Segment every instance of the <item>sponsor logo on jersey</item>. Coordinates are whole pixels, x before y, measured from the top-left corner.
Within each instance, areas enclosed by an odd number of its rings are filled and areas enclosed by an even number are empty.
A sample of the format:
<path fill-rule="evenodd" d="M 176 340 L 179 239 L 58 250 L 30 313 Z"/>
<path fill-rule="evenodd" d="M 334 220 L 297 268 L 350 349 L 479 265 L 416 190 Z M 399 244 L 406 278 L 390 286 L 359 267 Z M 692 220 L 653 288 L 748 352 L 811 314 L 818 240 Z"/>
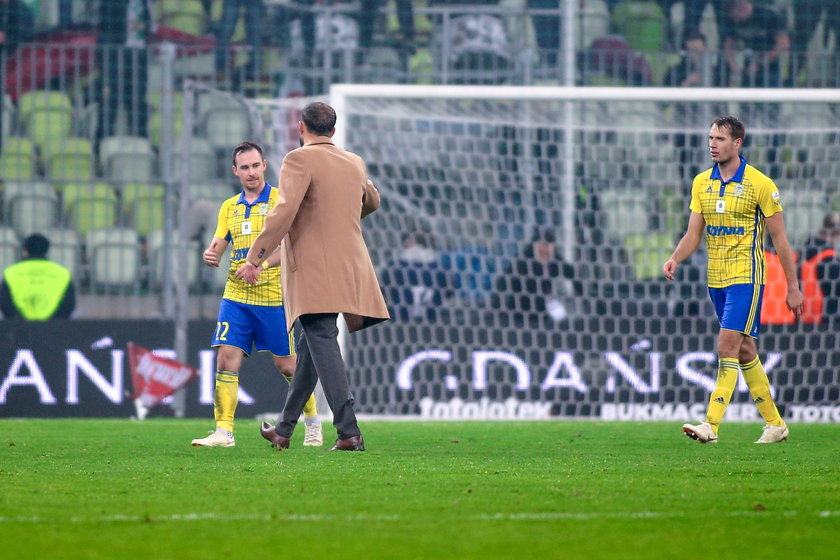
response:
<path fill-rule="evenodd" d="M 706 231 L 707 235 L 714 236 L 739 235 L 745 235 L 745 228 L 742 226 L 712 226 L 710 225 L 706 227 Z"/>

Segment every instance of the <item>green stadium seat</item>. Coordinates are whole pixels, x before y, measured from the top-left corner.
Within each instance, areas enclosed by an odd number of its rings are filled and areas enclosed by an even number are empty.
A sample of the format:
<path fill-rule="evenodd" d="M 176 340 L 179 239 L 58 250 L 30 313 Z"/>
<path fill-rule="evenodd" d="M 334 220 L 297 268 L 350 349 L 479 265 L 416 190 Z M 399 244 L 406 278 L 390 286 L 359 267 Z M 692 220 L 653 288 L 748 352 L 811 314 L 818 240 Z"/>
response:
<path fill-rule="evenodd" d="M 662 265 L 669 257 L 675 248 L 675 237 L 669 232 L 643 232 L 626 235 L 624 239 L 624 246 L 635 280 L 649 280 L 662 278 Z"/>
<path fill-rule="evenodd" d="M 159 109 L 152 108 L 148 123 L 149 131 L 149 137 L 153 146 L 160 147 L 162 142 L 162 136 L 163 132 L 162 125 L 162 115 Z M 183 112 L 180 110 L 175 110 L 172 122 L 172 129 L 173 139 L 181 138 L 183 130 Z"/>
<path fill-rule="evenodd" d="M 36 169 L 37 157 L 34 144 L 30 138 L 11 136 L 3 138 L 3 146 L 2 155 L 0 155 L 0 178 L 5 180 L 10 179 L 32 179 L 36 173 Z"/>
<path fill-rule="evenodd" d="M 624 1 L 613 7 L 612 20 L 616 29 L 633 49 L 648 53 L 665 51 L 667 22 L 664 13 L 657 2 L 649 1 Z"/>
<path fill-rule="evenodd" d="M 41 147 L 41 155 L 44 165 L 46 176 L 52 179 L 66 180 L 89 179 L 96 175 L 94 165 L 95 161 L 91 141 L 85 138 L 71 137 L 53 137 L 44 141 Z"/>
<path fill-rule="evenodd" d="M 140 237 L 146 237 L 152 229 L 164 228 L 164 198 L 165 194 L 164 187 L 160 185 L 152 185 L 140 183 L 132 183 L 123 186 L 121 190 L 122 196 L 122 212 L 127 218 L 129 224 L 134 227 Z"/>
<path fill-rule="evenodd" d="M 70 136 L 72 127 L 73 115 L 73 107 L 69 97 L 65 92 L 36 90 L 25 93 L 19 98 L 18 105 L 22 128 L 26 135 L 34 141 L 36 145 L 41 146 L 50 138 L 65 137 Z"/>
<path fill-rule="evenodd" d="M 62 194 L 64 210 L 70 225 L 83 238 L 89 230 L 114 227 L 117 223 L 118 209 L 118 199 L 114 188 L 106 183 L 98 182 L 90 184 L 72 184 L 65 186 Z"/>
<path fill-rule="evenodd" d="M 207 15 L 204 10 L 201 0 L 158 0 L 155 4 L 156 20 L 162 24 L 196 36 L 202 36 L 206 34 L 207 20 Z"/>

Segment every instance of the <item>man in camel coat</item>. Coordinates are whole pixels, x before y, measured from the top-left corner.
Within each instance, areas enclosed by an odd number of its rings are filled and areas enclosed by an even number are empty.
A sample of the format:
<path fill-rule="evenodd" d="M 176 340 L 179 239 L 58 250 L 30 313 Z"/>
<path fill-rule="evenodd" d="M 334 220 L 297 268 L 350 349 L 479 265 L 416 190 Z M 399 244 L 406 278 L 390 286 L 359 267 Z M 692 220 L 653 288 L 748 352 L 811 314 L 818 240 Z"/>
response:
<path fill-rule="evenodd" d="M 361 158 L 334 145 L 331 139 L 335 131 L 336 114 L 331 106 L 317 102 L 304 107 L 300 125 L 301 147 L 288 153 L 281 165 L 278 202 L 267 217 L 261 234 L 256 238 L 236 275 L 252 285 L 258 282 L 262 263 L 281 244 L 281 271 L 288 328 L 298 322 L 297 366 L 284 408 L 275 427 L 265 421 L 260 432 L 277 450 L 286 449 L 304 405 L 319 379 L 333 414 L 338 437 L 332 450 L 364 451 L 364 443 L 353 408 L 354 401 L 338 342 L 337 317 L 342 312 L 350 333 L 390 318 L 361 230 L 360 220 L 380 207 L 379 193 L 367 177 L 366 166 Z"/>

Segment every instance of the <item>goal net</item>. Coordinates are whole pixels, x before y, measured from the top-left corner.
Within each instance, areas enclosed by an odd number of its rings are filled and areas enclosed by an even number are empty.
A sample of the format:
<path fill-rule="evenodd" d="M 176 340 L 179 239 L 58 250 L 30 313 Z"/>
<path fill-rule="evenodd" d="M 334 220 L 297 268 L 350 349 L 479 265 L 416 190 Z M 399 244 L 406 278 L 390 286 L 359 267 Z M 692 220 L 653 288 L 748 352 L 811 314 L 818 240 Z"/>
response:
<path fill-rule="evenodd" d="M 794 325 L 785 311 L 783 281 L 778 268 L 770 266 L 758 348 L 781 409 L 790 421 L 840 421 L 840 331 L 837 260 L 822 249 L 839 249 L 827 240 L 814 263 L 816 242 L 831 211 L 840 211 L 840 118 L 839 90 L 727 90 L 660 88 L 589 88 L 342 85 L 332 87 L 330 98 L 338 113 L 336 143 L 362 156 L 382 194 L 382 208 L 364 221 L 363 228 L 393 320 L 350 336 L 345 350 L 358 412 L 431 418 L 524 418 L 577 417 L 631 420 L 696 420 L 702 417 L 716 374 L 716 319 L 706 291 L 704 250 L 680 266 L 677 282 L 665 282 L 660 270 L 687 225 L 690 184 L 695 174 L 711 166 L 707 145 L 709 122 L 715 115 L 736 114 L 747 127 L 744 157 L 775 180 L 780 189 L 789 236 L 805 273 L 811 302 L 819 289 L 820 306 L 809 303 L 804 321 Z M 287 138 L 277 157 L 288 147 L 289 101 L 247 101 L 260 109 L 264 139 Z M 727 412 L 728 419 L 759 419 L 742 381 Z"/>

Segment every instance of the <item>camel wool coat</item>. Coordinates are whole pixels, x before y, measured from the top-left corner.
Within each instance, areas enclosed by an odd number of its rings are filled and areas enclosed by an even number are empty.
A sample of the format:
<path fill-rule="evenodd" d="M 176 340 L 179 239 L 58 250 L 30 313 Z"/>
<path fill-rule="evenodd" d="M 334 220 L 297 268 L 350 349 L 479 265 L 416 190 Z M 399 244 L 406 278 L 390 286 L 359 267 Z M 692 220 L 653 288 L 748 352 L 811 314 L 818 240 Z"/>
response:
<path fill-rule="evenodd" d="M 333 142 L 325 138 L 289 152 L 283 160 L 279 176 L 279 194 L 277 203 L 267 216 L 262 233 L 253 244 L 249 253 L 262 261 L 281 244 L 281 271 L 284 305 L 289 331 L 301 315 L 321 313 L 343 313 L 350 333 L 388 319 L 389 315 L 361 229 L 361 219 L 380 207 L 380 195 L 372 182 L 368 180 L 365 162 L 359 156 L 335 146 Z"/>

